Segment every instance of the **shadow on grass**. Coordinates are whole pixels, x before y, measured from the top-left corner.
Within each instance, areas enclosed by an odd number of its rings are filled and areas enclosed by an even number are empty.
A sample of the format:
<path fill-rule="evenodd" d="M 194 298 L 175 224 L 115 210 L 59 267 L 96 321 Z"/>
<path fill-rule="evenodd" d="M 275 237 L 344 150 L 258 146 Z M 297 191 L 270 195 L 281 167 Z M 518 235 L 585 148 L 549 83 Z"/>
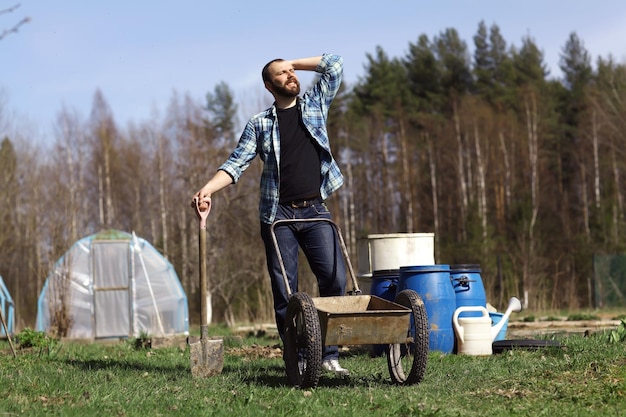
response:
<path fill-rule="evenodd" d="M 167 366 L 143 363 L 139 361 L 124 361 L 109 359 L 90 359 L 86 360 L 76 359 L 68 359 L 63 361 L 68 365 L 77 368 L 88 371 L 106 370 L 119 371 L 137 371 L 179 374 L 185 372 L 190 372 L 189 367 L 181 364 L 171 366 Z"/>
<path fill-rule="evenodd" d="M 162 374 L 174 379 L 192 379 L 191 372 L 189 366 L 184 364 L 176 364 L 170 366 L 144 363 L 140 361 L 124 361 L 109 359 L 67 359 L 63 361 L 66 365 L 85 371 L 109 371 L 113 373 L 132 372 L 141 373 L 145 372 Z M 288 382 L 284 366 L 282 362 L 274 364 L 248 362 L 244 364 L 224 364 L 222 375 L 231 378 L 237 379 L 244 384 L 266 388 L 293 388 Z M 378 385 L 383 386 L 391 385 L 390 381 L 374 376 L 337 376 L 327 373 L 322 373 L 316 388 L 335 388 Z"/>
<path fill-rule="evenodd" d="M 57 359 L 70 367 L 86 371 L 109 371 L 113 373 L 129 372 L 134 373 L 159 373 L 175 379 L 191 379 L 191 370 L 188 362 L 177 362 L 169 364 L 162 361 L 155 363 L 140 359 L 130 357 L 122 358 L 113 356 L 101 358 L 73 358 Z M 287 379 L 284 362 L 280 359 L 263 358 L 242 360 L 236 357 L 227 357 L 221 373 L 224 377 L 252 386 L 275 388 L 292 388 Z M 372 375 L 340 376 L 323 372 L 318 383 L 318 388 L 328 388 L 358 386 L 386 386 L 392 384 L 386 377 L 376 370 Z M 349 356 L 355 356 L 353 351 L 349 354 L 341 354 L 345 360 Z M 360 351 L 356 356 L 360 356 Z"/>
<path fill-rule="evenodd" d="M 289 387 L 284 367 L 284 365 L 280 364 L 273 365 L 248 363 L 244 369 L 237 367 L 225 367 L 224 371 L 238 373 L 241 375 L 241 381 L 247 384 L 274 388 Z"/>
<path fill-rule="evenodd" d="M 85 371 L 110 371 L 114 373 L 123 372 L 136 372 L 141 373 L 146 372 L 163 374 L 178 378 L 187 378 L 192 379 L 190 366 L 185 364 L 165 365 L 143 363 L 140 361 L 123 361 L 108 359 L 90 359 L 86 360 L 76 359 L 68 359 L 63 361 L 66 365 Z M 244 367 L 231 364 L 224 364 L 221 374 L 227 376 L 234 376 L 236 379 L 239 374 L 241 382 L 269 387 L 281 387 L 287 385 L 287 379 L 283 367 L 278 365 L 274 366 L 267 366 L 248 364 Z"/>
<path fill-rule="evenodd" d="M 290 388 L 292 387 L 288 382 L 284 365 L 282 363 L 274 365 L 248 363 L 244 369 L 237 366 L 225 367 L 224 372 L 240 373 L 241 377 L 241 382 L 251 385 L 262 387 L 279 388 Z M 376 385 L 384 386 L 393 385 L 389 379 L 382 378 L 381 375 L 363 376 L 364 375 L 352 376 L 341 376 L 323 372 L 318 383 L 317 388 L 330 388 L 345 387 L 368 386 Z"/>

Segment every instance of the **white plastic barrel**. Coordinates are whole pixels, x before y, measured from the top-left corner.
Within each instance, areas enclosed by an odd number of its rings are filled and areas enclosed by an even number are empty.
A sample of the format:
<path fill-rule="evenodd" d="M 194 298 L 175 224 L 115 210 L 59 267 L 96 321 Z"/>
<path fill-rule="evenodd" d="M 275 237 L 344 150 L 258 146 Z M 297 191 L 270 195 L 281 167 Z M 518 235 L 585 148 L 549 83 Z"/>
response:
<path fill-rule="evenodd" d="M 434 265 L 434 233 L 399 233 L 397 234 L 372 234 L 358 240 L 357 245 L 358 266 L 356 275 L 360 278 L 371 278 L 374 271 L 396 270 L 403 266 Z"/>

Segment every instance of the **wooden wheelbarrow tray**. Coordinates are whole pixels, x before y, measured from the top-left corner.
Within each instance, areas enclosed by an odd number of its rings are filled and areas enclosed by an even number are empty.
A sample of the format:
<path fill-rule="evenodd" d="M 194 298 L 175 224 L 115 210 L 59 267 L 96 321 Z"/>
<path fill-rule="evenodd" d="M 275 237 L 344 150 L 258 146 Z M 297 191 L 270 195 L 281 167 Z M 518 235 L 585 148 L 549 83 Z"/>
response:
<path fill-rule="evenodd" d="M 323 345 L 358 345 L 406 343 L 412 341 L 407 335 L 407 329 L 410 323 L 411 309 L 388 301 L 376 296 L 364 295 L 355 295 L 353 296 L 325 297 L 317 297 L 312 299 L 317 310 L 321 328 Z"/>

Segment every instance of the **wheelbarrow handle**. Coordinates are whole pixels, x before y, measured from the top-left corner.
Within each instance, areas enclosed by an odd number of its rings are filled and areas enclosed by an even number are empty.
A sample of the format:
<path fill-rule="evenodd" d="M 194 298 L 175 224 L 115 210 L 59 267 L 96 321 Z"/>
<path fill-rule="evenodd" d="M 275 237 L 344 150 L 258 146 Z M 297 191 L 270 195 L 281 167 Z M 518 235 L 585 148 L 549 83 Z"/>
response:
<path fill-rule="evenodd" d="M 202 201 L 200 201 L 200 198 L 196 196 L 194 198 L 196 213 L 200 220 L 200 229 L 206 229 L 206 224 L 208 216 L 210 212 L 211 206 L 211 199 Z M 207 203 L 208 207 L 206 209 L 202 209 L 201 206 L 202 203 Z"/>
<path fill-rule="evenodd" d="M 361 293 L 355 274 L 350 261 L 348 251 L 340 229 L 338 225 L 333 220 L 325 218 L 309 218 L 307 219 L 281 219 L 273 222 L 270 228 L 271 235 L 277 255 L 288 297 L 292 296 L 292 290 L 289 283 L 275 232 L 276 226 L 303 222 L 324 222 L 329 224 L 332 226 L 336 233 L 349 274 L 351 278 L 353 289 L 347 293 L 354 295 L 360 295 Z"/>

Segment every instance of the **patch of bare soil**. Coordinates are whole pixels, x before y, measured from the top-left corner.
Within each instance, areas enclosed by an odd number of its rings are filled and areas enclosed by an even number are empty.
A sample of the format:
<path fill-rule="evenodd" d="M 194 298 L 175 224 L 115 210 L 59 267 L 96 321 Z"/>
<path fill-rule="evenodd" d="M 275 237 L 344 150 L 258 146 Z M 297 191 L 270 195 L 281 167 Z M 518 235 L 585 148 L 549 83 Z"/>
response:
<path fill-rule="evenodd" d="M 252 359 L 265 358 L 269 359 L 274 358 L 282 358 L 282 354 L 283 352 L 280 345 L 265 346 L 263 345 L 254 344 L 249 346 L 245 346 L 233 347 L 227 348 L 227 353 L 231 355 L 238 356 L 242 356 L 248 359 Z"/>
<path fill-rule="evenodd" d="M 507 338 L 519 338 L 523 337 L 565 333 L 570 334 L 581 333 L 586 334 L 594 333 L 617 328 L 620 324 L 620 320 L 601 319 L 603 320 L 588 320 L 572 321 L 564 320 L 527 322 L 515 321 L 508 322 Z"/>
<path fill-rule="evenodd" d="M 548 335 L 557 334 L 588 334 L 600 332 L 617 328 L 620 324 L 620 320 L 614 320 L 606 318 L 599 320 L 591 320 L 569 321 L 565 319 L 561 320 L 527 322 L 519 321 L 509 321 L 507 328 L 507 339 L 518 339 L 535 338 Z M 255 344 L 247 346 L 239 346 L 226 348 L 226 352 L 231 355 L 241 356 L 251 360 L 261 358 L 282 358 L 283 351 L 280 342 L 272 345 L 263 345 Z M 270 325 L 243 327 L 238 329 L 240 334 L 249 336 L 264 337 L 273 337 L 278 338 L 277 333 L 274 326 Z M 367 349 L 367 347 L 361 346 L 350 346 L 342 348 L 352 350 Z"/>

